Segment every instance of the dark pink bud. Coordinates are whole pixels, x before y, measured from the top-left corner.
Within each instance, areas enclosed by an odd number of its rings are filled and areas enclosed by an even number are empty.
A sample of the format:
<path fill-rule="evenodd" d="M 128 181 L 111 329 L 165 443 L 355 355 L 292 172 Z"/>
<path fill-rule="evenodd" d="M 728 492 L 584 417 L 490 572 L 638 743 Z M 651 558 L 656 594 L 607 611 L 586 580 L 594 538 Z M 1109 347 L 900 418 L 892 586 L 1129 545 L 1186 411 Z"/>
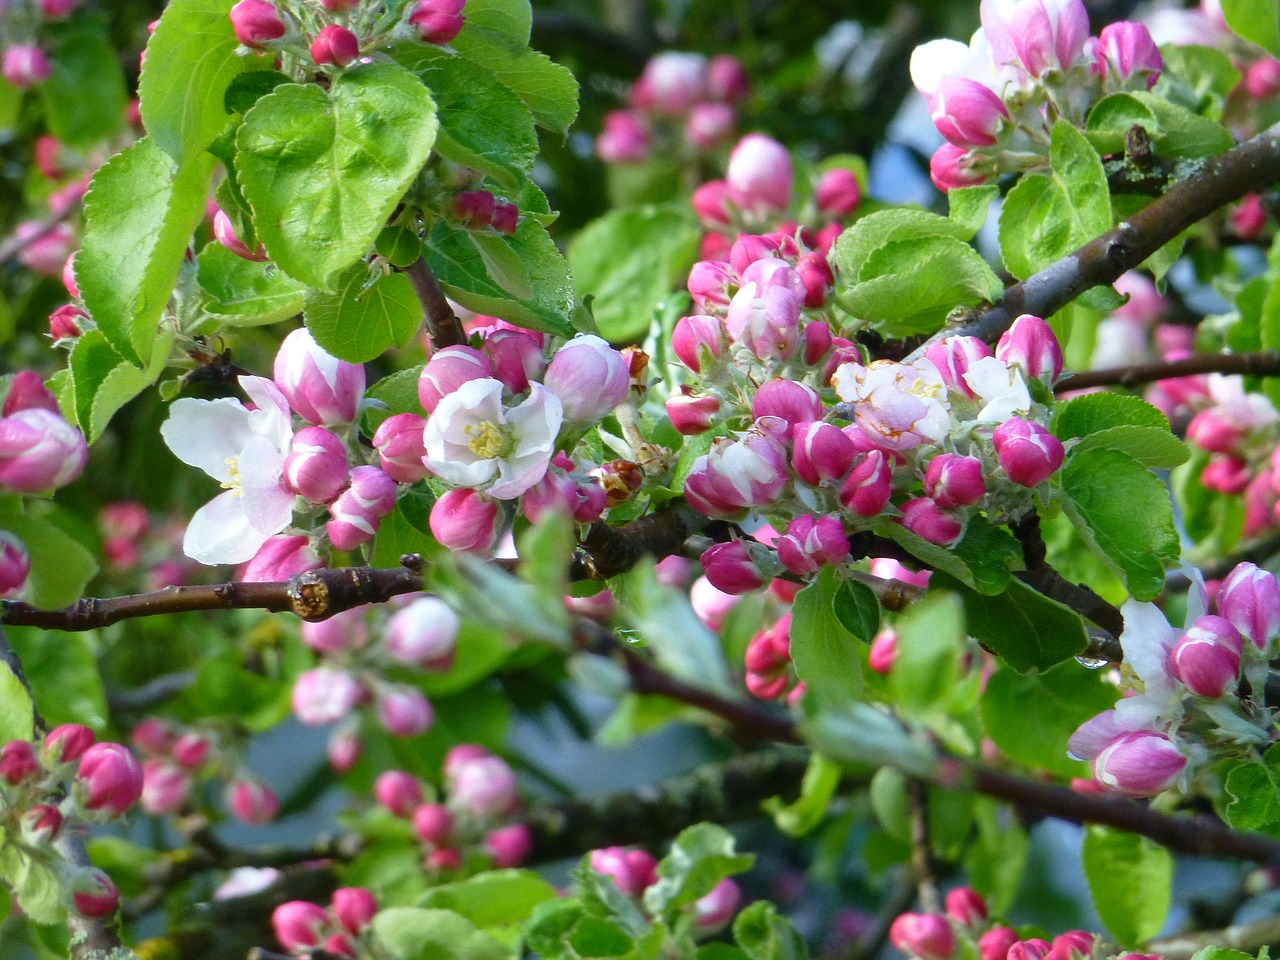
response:
<path fill-rule="evenodd" d="M 230 17 L 236 37 L 243 45 L 253 48 L 261 48 L 271 41 L 281 38 L 286 33 L 286 28 L 275 5 L 265 0 L 241 0 L 231 8 Z"/>
<path fill-rule="evenodd" d="M 1255 193 L 1247 193 L 1230 213 L 1230 221 L 1232 229 L 1239 238 L 1247 242 L 1256 239 L 1266 227 L 1267 214 L 1259 195 Z"/>
<path fill-rule="evenodd" d="M 721 408 L 721 400 L 712 396 L 697 396 L 687 387 L 680 387 L 678 391 L 671 394 L 666 401 L 666 409 L 672 424 L 679 433 L 686 435 L 694 435 L 704 432 L 713 424 Z"/>
<path fill-rule="evenodd" d="M 447 492 L 433 505 L 429 518 L 430 529 L 437 541 L 450 550 L 486 554 L 492 550 L 500 530 L 500 516 L 497 504 L 474 489 L 455 489 Z"/>
<path fill-rule="evenodd" d="M 424 842 L 440 846 L 447 845 L 454 828 L 454 819 L 452 813 L 444 805 L 436 803 L 419 804 L 413 811 L 412 818 L 415 834 Z"/>
<path fill-rule="evenodd" d="M 813 388 L 795 381 L 775 379 L 760 386 L 752 400 L 752 417 L 757 418 L 769 416 L 778 417 L 788 423 L 788 435 L 796 423 L 820 420 L 823 412 L 821 399 Z"/>
<path fill-rule="evenodd" d="M 840 500 L 845 509 L 864 517 L 876 516 L 883 510 L 892 492 L 892 469 L 886 456 L 881 450 L 872 450 L 864 455 L 848 474 L 840 489 Z"/>
<path fill-rule="evenodd" d="M 815 187 L 815 201 L 820 211 L 828 216 L 835 217 L 847 217 L 856 210 L 861 198 L 861 190 L 854 172 L 844 168 L 834 168 L 821 175 Z"/>
<path fill-rule="evenodd" d="M 840 521 L 834 517 L 828 516 L 817 518 L 811 515 L 802 515 L 791 520 L 784 535 L 775 542 L 780 561 L 787 570 L 793 573 L 804 575 L 814 572 L 823 566 L 842 563 L 850 554 L 851 546 Z"/>
<path fill-rule="evenodd" d="M 429 472 L 423 461 L 425 454 L 423 432 L 426 422 L 425 418 L 412 414 L 406 413 L 392 416 L 383 421 L 373 436 L 372 441 L 379 454 L 379 464 L 384 473 L 397 482 L 410 483 L 423 479 Z"/>
<path fill-rule="evenodd" d="M 1170 787 L 1176 782 L 1186 765 L 1187 760 L 1172 741 L 1164 734 L 1148 731 L 1123 734 L 1094 757 L 1092 767 L 1095 778 L 1106 787 L 1129 796 L 1152 796 Z"/>
<path fill-rule="evenodd" d="M 984 898 L 971 888 L 962 887 L 948 892 L 945 899 L 945 906 L 947 914 L 955 921 L 965 926 L 974 926 L 986 920 L 988 915 L 987 907 Z"/>
<path fill-rule="evenodd" d="M 295 434 L 283 466 L 283 480 L 290 491 L 313 503 L 326 504 L 335 499 L 347 485 L 348 479 L 347 449 L 341 439 L 331 431 L 322 427 L 306 427 Z"/>
<path fill-rule="evenodd" d="M 18 44 L 7 48 L 4 52 L 0 70 L 8 83 L 20 89 L 26 89 L 43 82 L 51 76 L 52 68 L 48 58 L 42 49 L 37 46 L 25 44 Z"/>
<path fill-rule="evenodd" d="M 1227 417 L 1221 408 L 1213 407 L 1197 413 L 1188 424 L 1186 431 L 1186 438 L 1209 453 L 1231 454 L 1236 452 L 1247 433 L 1247 429 Z"/>
<path fill-rule="evenodd" d="M 531 381 L 539 380 L 546 367 L 541 341 L 524 332 L 515 330 L 498 330 L 483 342 L 482 349 L 492 366 L 496 378 L 512 393 L 522 393 L 528 389 Z"/>
<path fill-rule="evenodd" d="M 824 305 L 828 293 L 834 284 L 834 274 L 825 256 L 816 252 L 810 252 L 802 255 L 797 264 L 796 269 L 804 283 L 805 289 L 804 306 L 811 308 L 819 308 Z"/>
<path fill-rule="evenodd" d="M 1280 92 L 1280 60 L 1265 56 L 1246 67 L 1243 84 L 1250 98 L 1256 100 L 1266 100 Z"/>
<path fill-rule="evenodd" d="M 1005 960 L 1010 947 L 1019 940 L 1017 933 L 1013 929 L 997 925 L 985 933 L 978 939 L 978 949 L 980 960 Z"/>
<path fill-rule="evenodd" d="M 349 550 L 374 537 L 382 517 L 394 510 L 397 487 L 396 482 L 374 466 L 356 466 L 349 474 L 350 485 L 330 506 L 331 519 L 326 523 L 326 531 L 336 549 Z"/>
<path fill-rule="evenodd" d="M 953 145 L 963 148 L 995 145 L 1001 127 L 1010 114 L 1002 101 L 989 87 L 965 77 L 949 76 L 943 78 L 930 98 L 929 105 L 930 116 L 939 132 Z"/>
<path fill-rule="evenodd" d="M 904 913 L 891 924 L 889 939 L 894 947 L 921 960 L 946 960 L 954 952 L 955 942 L 951 928 L 944 917 L 932 914 Z"/>
<path fill-rule="evenodd" d="M 890 628 L 886 628 L 878 632 L 872 641 L 869 652 L 869 666 L 875 672 L 881 675 L 888 675 L 898 654 L 898 638 L 896 632 Z"/>
<path fill-rule="evenodd" d="M 1104 26 L 1100 32 L 1094 54 L 1096 60 L 1095 69 L 1105 80 L 1112 80 L 1122 86 L 1132 86 L 1129 81 L 1136 78 L 1144 89 L 1150 89 L 1155 85 L 1163 65 L 1161 55 L 1149 31 L 1143 24 L 1134 22 L 1116 22 Z"/>
<path fill-rule="evenodd" d="M 804 363 L 808 366 L 817 366 L 831 349 L 835 342 L 828 324 L 822 321 L 806 323 L 803 333 L 803 353 Z"/>
<path fill-rule="evenodd" d="M 935 151 L 930 160 L 930 179 L 939 190 L 945 193 L 953 189 L 959 189 L 984 182 L 985 176 L 975 169 L 968 149 L 951 143 L 945 143 Z"/>
<path fill-rule="evenodd" d="M 1069 960 L 1072 954 L 1077 954 L 1082 957 L 1091 957 L 1095 943 L 1097 939 L 1095 935 L 1083 930 L 1074 930 L 1062 933 L 1053 939 L 1051 946 L 1051 951 L 1062 951 L 1065 960 Z M 1133 953 L 1126 956 L 1133 957 Z"/>
<path fill-rule="evenodd" d="M 266 785 L 256 780 L 238 779 L 232 783 L 228 789 L 226 799 L 227 807 L 239 820 L 252 825 L 264 825 L 274 819 L 279 810 L 279 801 L 274 791 Z"/>
<path fill-rule="evenodd" d="M 527 826 L 523 824 L 514 824 L 490 832 L 485 839 L 485 846 L 494 862 L 494 866 L 500 869 L 517 867 L 525 862 L 533 848 L 532 836 Z"/>
<path fill-rule="evenodd" d="M 230 219 L 225 212 L 220 209 L 214 214 L 212 227 L 215 239 L 219 244 L 243 259 L 251 261 L 260 262 L 268 259 L 265 249 L 260 243 L 256 250 L 251 250 L 240 240 L 235 231 Z"/>
<path fill-rule="evenodd" d="M 621 892 L 630 897 L 637 898 L 641 895 L 648 884 L 648 879 L 654 868 L 640 861 L 631 855 L 638 853 L 652 861 L 651 856 L 641 851 L 629 851 L 622 847 L 614 846 L 591 851 L 589 862 L 592 870 L 610 877 Z"/>
<path fill-rule="evenodd" d="M 930 460 L 924 479 L 925 493 L 943 507 L 967 506 L 978 502 L 986 492 L 981 461 L 973 457 L 950 454 L 941 454 Z"/>
<path fill-rule="evenodd" d="M 282 947 L 291 952 L 320 947 L 324 941 L 323 931 L 330 925 L 327 911 L 319 905 L 304 901 L 289 901 L 275 908 L 272 914 L 272 926 L 276 937 Z"/>
<path fill-rule="evenodd" d="M 370 891 L 362 887 L 345 887 L 335 890 L 330 904 L 334 917 L 343 928 L 352 935 L 357 935 L 370 924 L 377 911 L 377 903 Z"/>
<path fill-rule="evenodd" d="M 719 590 L 728 594 L 739 595 L 761 588 L 765 583 L 765 577 L 755 563 L 749 546 L 743 539 L 713 545 L 701 555 L 701 563 L 708 580 Z"/>
<path fill-rule="evenodd" d="M 706 81 L 707 96 L 716 101 L 733 104 L 745 99 L 750 94 L 750 82 L 740 61 L 732 55 L 721 54 L 711 58 L 707 66 Z"/>
<path fill-rule="evenodd" d="M 694 189 L 691 199 L 691 204 L 700 223 L 704 226 L 712 229 L 727 226 L 731 221 L 729 186 L 722 180 L 711 180 Z M 713 259 L 704 255 L 703 259 Z"/>
<path fill-rule="evenodd" d="M 729 262 L 732 269 L 740 275 L 744 274 L 748 267 L 761 260 L 775 261 L 785 268 L 790 266 L 778 256 L 780 252 L 777 237 L 770 235 L 740 234 L 730 248 Z M 758 281 L 765 278 L 757 276 L 750 278 Z M 743 277 L 744 282 L 749 278 Z M 802 288 L 796 292 L 803 292 Z"/>
<path fill-rule="evenodd" d="M 91 867 L 77 868 L 71 882 L 72 899 L 77 912 L 86 917 L 104 917 L 114 914 L 119 904 L 119 891 L 109 877 L 101 870 Z"/>
<path fill-rule="evenodd" d="M 452 41 L 462 29 L 465 18 L 460 15 L 466 0 L 418 0 L 408 19 L 410 24 L 416 28 L 424 41 L 434 45 L 444 45 Z"/>
<path fill-rule="evenodd" d="M 0 531 L 0 597 L 13 597 L 19 594 L 24 587 L 30 572 L 31 562 L 30 556 L 24 543 L 8 531 Z"/>
<path fill-rule="evenodd" d="M 36 846 L 51 843 L 61 831 L 64 821 L 62 813 L 54 806 L 46 804 L 37 804 L 24 811 L 20 820 L 20 833 L 24 843 Z"/>
<path fill-rule="evenodd" d="M 54 310 L 49 317 L 49 333 L 52 339 L 56 341 L 78 338 L 83 331 L 81 326 L 82 322 L 88 315 L 84 310 L 71 304 L 67 304 Z"/>
<path fill-rule="evenodd" d="M 1064 451 L 1061 442 L 1037 423 L 1014 417 L 997 427 L 992 438 L 1000 465 L 1011 481 L 1026 487 L 1034 487 L 1050 477 L 1061 465 L 1064 458 Z"/>
<path fill-rule="evenodd" d="M 329 24 L 322 28 L 311 45 L 310 52 L 313 60 L 318 64 L 329 64 L 341 67 L 348 65 L 359 56 L 359 40 L 350 30 L 337 24 Z"/>
<path fill-rule="evenodd" d="M 497 200 L 490 226 L 497 232 L 507 235 L 514 235 L 518 229 L 520 212 L 517 205 L 505 200 Z"/>
<path fill-rule="evenodd" d="M 152 758 L 143 763 L 143 788 L 140 798 L 140 804 L 145 811 L 154 815 L 173 813 L 181 809 L 191 796 L 192 779 L 189 773 L 166 759 Z"/>
<path fill-rule="evenodd" d="M 164 754 L 170 751 L 174 742 L 174 735 L 165 721 L 155 717 L 151 717 L 135 725 L 130 734 L 130 742 L 139 750 L 146 754 Z"/>
<path fill-rule="evenodd" d="M 720 880 L 711 891 L 694 902 L 693 906 L 695 927 L 704 932 L 715 931 L 727 925 L 733 917 L 741 898 L 741 891 L 736 882 L 727 877 Z"/>
<path fill-rule="evenodd" d="M 462 855 L 456 848 L 439 847 L 430 851 L 424 861 L 424 866 L 430 870 L 439 871 L 449 871 L 459 869 L 462 865 Z"/>
<path fill-rule="evenodd" d="M 713 366 L 724 354 L 727 344 L 723 321 L 713 316 L 696 315 L 680 318 L 673 331 L 671 341 L 674 353 L 690 369 L 696 373 L 702 373 L 704 366 Z"/>
<path fill-rule="evenodd" d="M 39 0 L 39 6 L 42 16 L 47 19 L 54 20 L 64 19 L 70 15 L 77 5 L 78 0 Z"/>
<path fill-rule="evenodd" d="M 55 413 L 59 411 L 57 400 L 44 384 L 43 378 L 32 370 L 21 370 L 13 375 L 9 391 L 4 400 L 2 411 L 3 417 L 8 417 L 17 412 L 28 409 L 39 408 Z"/>
<path fill-rule="evenodd" d="M 789 153 L 780 143 L 762 134 L 753 133 L 740 140 L 731 153 L 726 176 L 730 196 L 737 205 L 745 210 L 764 213 L 783 211 L 791 201 L 792 167 Z"/>
<path fill-rule="evenodd" d="M 86 726 L 78 724 L 63 724 L 50 731 L 46 737 L 41 752 L 43 760 L 51 765 L 73 762 L 81 758 L 96 739 L 94 732 Z"/>
<path fill-rule="evenodd" d="M 1183 635 L 1169 653 L 1167 665 L 1170 675 L 1184 684 L 1193 694 L 1213 698 L 1222 697 L 1238 680 L 1242 645 L 1239 632 L 1230 622 L 1219 616 L 1207 615 L 1199 618 Z"/>
<path fill-rule="evenodd" d="M 489 227 L 493 221 L 496 203 L 494 195 L 490 191 L 480 190 L 472 190 L 458 193 L 451 199 L 448 210 L 450 216 L 462 226 L 469 229 L 483 229 Z"/>
<path fill-rule="evenodd" d="M 642 117 L 632 110 L 617 110 L 607 113 L 604 118 L 603 129 L 597 138 L 595 145 L 597 156 L 606 163 L 639 163 L 647 158 L 649 150 L 649 134 Z"/>
<path fill-rule="evenodd" d="M 943 546 L 950 546 L 959 541 L 963 534 L 964 524 L 953 516 L 943 510 L 936 501 L 928 497 L 920 497 L 908 501 L 901 506 L 901 515 L 898 519 L 902 526 L 928 541 Z"/>
<path fill-rule="evenodd" d="M 1030 938 L 1025 940 L 1019 940 L 1010 945 L 1006 956 L 1008 960 L 1044 960 L 1051 948 L 1048 942 L 1038 938 Z"/>
<path fill-rule="evenodd" d="M 1050 385 L 1056 382 L 1062 371 L 1063 357 L 1059 344 L 1052 330 L 1044 320 L 1029 314 L 1021 314 L 1000 338 L 995 349 L 995 356 L 1007 364 L 1020 366 L 1030 376 L 1044 380 Z"/>
<path fill-rule="evenodd" d="M 373 791 L 376 801 L 385 808 L 397 816 L 405 818 L 411 817 L 414 811 L 423 801 L 422 786 L 416 778 L 403 771 L 392 770 L 381 773 L 375 782 Z"/>
<path fill-rule="evenodd" d="M 209 756 L 210 744 L 208 739 L 197 733 L 190 732 L 180 735 L 174 743 L 173 750 L 174 760 L 181 766 L 194 769 L 203 765 Z"/>
<path fill-rule="evenodd" d="M 142 766 L 128 749 L 118 743 L 95 743 L 82 754 L 77 775 L 77 788 L 83 791 L 83 804 L 86 810 L 102 810 L 117 816 L 122 814 L 139 799 L 143 786 Z"/>
<path fill-rule="evenodd" d="M 1233 495 L 1243 492 L 1248 486 L 1252 478 L 1252 471 L 1247 461 L 1240 457 L 1232 456 L 1214 455 L 1201 473 L 1201 482 L 1206 488 L 1222 494 Z"/>
<path fill-rule="evenodd" d="M 836 480 L 845 476 L 852 466 L 855 453 L 853 441 L 836 425 L 819 420 L 796 423 L 792 438 L 792 466 L 803 481 L 815 486 L 825 480 Z"/>
<path fill-rule="evenodd" d="M 0 776 L 12 785 L 17 785 L 40 770 L 40 764 L 33 746 L 28 740 L 10 740 L 0 751 Z"/>

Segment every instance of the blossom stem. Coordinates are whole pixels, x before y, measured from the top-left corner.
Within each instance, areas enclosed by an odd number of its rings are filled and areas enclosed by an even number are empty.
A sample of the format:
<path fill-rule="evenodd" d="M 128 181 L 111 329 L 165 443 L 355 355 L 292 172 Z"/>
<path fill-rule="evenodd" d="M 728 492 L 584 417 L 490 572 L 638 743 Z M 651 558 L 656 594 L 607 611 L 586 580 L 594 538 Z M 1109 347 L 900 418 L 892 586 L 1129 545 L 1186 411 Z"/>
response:
<path fill-rule="evenodd" d="M 422 256 L 403 271 L 424 309 L 428 335 L 434 350 L 449 346 L 466 344 L 467 338 L 461 323 L 447 300 L 437 279 Z"/>

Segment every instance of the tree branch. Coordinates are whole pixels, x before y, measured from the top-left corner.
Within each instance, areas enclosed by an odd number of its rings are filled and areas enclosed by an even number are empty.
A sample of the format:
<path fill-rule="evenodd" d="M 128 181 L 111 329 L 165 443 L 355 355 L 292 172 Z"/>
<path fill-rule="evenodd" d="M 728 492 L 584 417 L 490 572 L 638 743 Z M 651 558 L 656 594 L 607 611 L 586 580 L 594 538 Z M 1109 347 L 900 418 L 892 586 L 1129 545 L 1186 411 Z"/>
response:
<path fill-rule="evenodd" d="M 932 854 L 928 818 L 928 800 L 926 785 L 917 778 L 908 778 L 906 785 L 907 812 L 910 838 L 912 870 L 922 909 L 925 913 L 937 913 L 943 908 Z"/>
<path fill-rule="evenodd" d="M 460 321 L 454 313 L 437 279 L 423 257 L 401 271 L 409 280 L 416 296 L 424 308 L 428 334 L 432 347 L 437 350 L 449 346 L 466 344 L 467 336 Z"/>
<path fill-rule="evenodd" d="M 1171 936 L 1146 943 L 1146 949 L 1170 960 L 1186 960 L 1205 947 L 1214 946 L 1242 951 L 1254 955 L 1264 946 L 1280 944 L 1280 917 L 1271 916 L 1248 924 L 1233 925 L 1222 929 L 1201 931 Z"/>
<path fill-rule="evenodd" d="M 1102 386 L 1115 386 L 1130 387 L 1165 379 L 1208 373 L 1239 374 L 1257 376 L 1280 376 L 1280 351 L 1257 351 L 1234 354 L 1201 354 L 1174 361 L 1165 361 L 1121 367 L 1084 371 L 1073 374 L 1059 381 L 1054 388 L 1057 394 Z"/>

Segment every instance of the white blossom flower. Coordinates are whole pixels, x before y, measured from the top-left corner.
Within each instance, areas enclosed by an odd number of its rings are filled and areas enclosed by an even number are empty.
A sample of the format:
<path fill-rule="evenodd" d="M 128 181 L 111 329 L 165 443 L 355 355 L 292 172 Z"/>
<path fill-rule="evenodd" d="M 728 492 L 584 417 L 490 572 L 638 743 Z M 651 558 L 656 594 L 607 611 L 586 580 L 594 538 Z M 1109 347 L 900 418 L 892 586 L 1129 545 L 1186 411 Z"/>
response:
<path fill-rule="evenodd" d="M 506 500 L 515 499 L 545 476 L 563 418 L 562 405 L 557 395 L 540 383 L 530 383 L 530 395 L 516 407 L 505 408 L 502 401 L 503 384 L 497 379 L 482 378 L 469 381 L 441 399 L 424 428 L 424 462 L 436 476 L 456 486 L 483 489 L 492 498 Z"/>
<path fill-rule="evenodd" d="M 265 378 L 243 376 L 239 384 L 257 408 L 250 410 L 237 400 L 226 397 L 211 401 L 187 398 L 175 401 L 160 434 L 178 459 L 209 474 L 227 489 L 196 512 L 187 528 L 182 549 L 187 555 L 204 564 L 240 563 L 251 559 L 267 539 L 285 529 L 292 517 L 296 497 L 283 486 L 283 465 L 293 434 L 289 405 L 277 387 Z"/>
<path fill-rule="evenodd" d="M 973 362 L 963 376 L 965 382 L 984 405 L 975 417 L 976 421 L 986 423 L 1001 423 L 1018 414 L 1026 414 L 1031 408 L 1031 399 L 1027 387 L 1019 370 L 994 357 L 984 357 Z"/>
<path fill-rule="evenodd" d="M 855 363 L 842 364 L 833 375 L 832 381 L 841 400 L 856 404 L 855 417 L 857 425 L 872 442 L 883 449 L 901 451 L 913 448 L 926 441 L 937 443 L 946 436 L 950 427 L 950 409 L 946 387 L 936 367 L 927 360 L 912 364 L 889 361 L 876 361 L 865 367 Z"/>

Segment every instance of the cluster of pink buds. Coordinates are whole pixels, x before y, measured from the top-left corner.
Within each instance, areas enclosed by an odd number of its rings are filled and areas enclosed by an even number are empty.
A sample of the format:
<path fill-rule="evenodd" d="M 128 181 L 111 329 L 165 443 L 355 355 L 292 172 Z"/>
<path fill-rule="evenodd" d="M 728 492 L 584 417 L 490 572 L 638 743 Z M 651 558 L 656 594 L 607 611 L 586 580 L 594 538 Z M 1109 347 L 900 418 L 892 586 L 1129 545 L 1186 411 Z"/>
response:
<path fill-rule="evenodd" d="M 314 950 L 322 950 L 325 954 L 354 959 L 361 954 L 359 947 L 378 909 L 377 903 L 370 891 L 362 887 L 343 887 L 334 891 L 328 909 L 307 901 L 288 901 L 279 906 L 272 912 L 272 928 L 282 948 L 297 955 L 309 955 Z"/>
<path fill-rule="evenodd" d="M 56 400 L 38 375 L 30 371 L 20 371 L 14 377 L 0 413 L 0 490 L 12 493 L 36 493 L 65 486 L 79 477 L 87 461 L 88 447 L 83 435 L 62 417 Z"/>
<path fill-rule="evenodd" d="M 86 916 L 100 916 L 115 913 L 120 896 L 111 880 L 100 869 L 76 867 L 64 861 L 53 843 L 71 820 L 102 822 L 124 815 L 139 798 L 143 789 L 143 769 L 130 751 L 118 743 L 97 743 L 91 729 L 77 724 L 64 724 L 50 731 L 38 745 L 26 740 L 10 740 L 0 750 L 0 819 L 6 844 L 13 844 L 11 855 L 26 858 L 52 872 L 63 886 L 69 906 Z"/>
<path fill-rule="evenodd" d="M 449 750 L 444 762 L 444 796 L 438 799 L 433 788 L 425 788 L 418 779 L 402 771 L 385 771 L 373 785 L 376 802 L 396 816 L 409 820 L 422 845 L 424 869 L 435 873 L 460 870 L 470 852 L 482 854 L 495 868 L 517 867 L 526 860 L 532 850 L 532 838 L 526 825 L 511 821 L 521 812 L 516 777 L 507 763 L 477 744 L 461 744 Z"/>
<path fill-rule="evenodd" d="M 512 235 L 518 228 L 520 215 L 518 205 L 508 200 L 496 198 L 492 192 L 482 189 L 471 189 L 454 194 L 448 204 L 447 211 L 451 219 L 469 230 L 483 230 L 489 227 L 501 234 Z"/>
<path fill-rule="evenodd" d="M 0 72 L 10 85 L 21 90 L 30 88 L 45 82 L 52 74 L 52 65 L 46 53 L 36 44 L 15 44 L 5 48 L 0 58 Z"/>
<path fill-rule="evenodd" d="M 696 53 L 664 52 L 653 57 L 631 89 L 628 108 L 611 112 L 605 117 L 604 128 L 596 140 L 596 153 L 607 163 L 638 163 L 654 155 L 695 154 L 721 147 L 733 134 L 737 125 L 737 107 L 750 92 L 750 84 L 738 60 L 725 54 L 708 59 Z"/>
<path fill-rule="evenodd" d="M 642 906 L 644 891 L 658 879 L 656 871 L 658 862 L 654 856 L 643 850 L 612 846 L 591 851 L 587 857 L 591 870 L 610 878 L 621 893 Z M 737 883 L 729 878 L 723 878 L 713 889 L 690 905 L 695 927 L 701 933 L 710 934 L 724 927 L 732 918 L 741 899 L 741 891 Z"/>
<path fill-rule="evenodd" d="M 186 807 L 192 797 L 196 776 L 213 758 L 215 743 L 210 734 L 191 728 L 176 727 L 159 718 L 153 717 L 140 722 L 131 730 L 130 743 L 142 754 L 143 788 L 140 800 L 143 809 L 152 814 L 176 813 Z"/>
<path fill-rule="evenodd" d="M 928 101 L 931 120 L 947 142 L 936 151 L 930 165 L 933 182 L 943 191 L 986 181 L 1003 172 L 1017 172 L 1047 163 L 1050 119 L 1060 117 L 1082 122 L 1090 107 L 1107 94 L 1128 90 L 1147 90 L 1155 83 L 1162 66 L 1159 51 L 1145 25 L 1125 22 L 1108 24 L 1096 38 L 1089 35 L 1088 13 L 1082 0 L 1020 0 L 1003 4 L 982 4 L 982 25 L 967 45 L 955 40 L 935 40 L 916 48 L 911 59 L 911 76 L 916 88 Z"/>
<path fill-rule="evenodd" d="M 773 699 L 785 696 L 788 703 L 794 704 L 804 694 L 804 684 L 798 682 L 792 668 L 790 654 L 790 640 L 791 616 L 788 612 L 771 626 L 755 634 L 748 643 L 744 654 L 745 684 L 749 692 L 761 699 Z"/>

